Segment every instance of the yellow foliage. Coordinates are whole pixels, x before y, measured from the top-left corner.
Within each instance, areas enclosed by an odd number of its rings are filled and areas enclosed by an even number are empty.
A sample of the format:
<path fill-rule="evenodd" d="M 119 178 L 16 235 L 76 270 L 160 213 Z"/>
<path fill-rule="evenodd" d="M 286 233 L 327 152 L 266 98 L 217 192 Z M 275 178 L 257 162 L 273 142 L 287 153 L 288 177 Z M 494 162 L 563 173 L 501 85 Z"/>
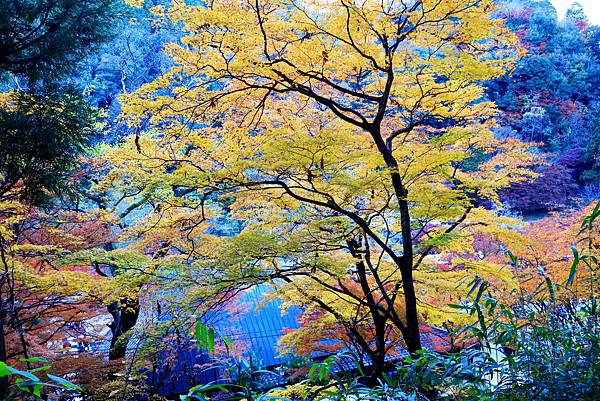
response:
<path fill-rule="evenodd" d="M 125 3 L 132 7 L 138 8 L 142 8 L 144 4 L 144 0 L 124 0 Z"/>
<path fill-rule="evenodd" d="M 199 7 L 176 0 L 170 8 L 155 10 L 183 28 L 185 35 L 164 49 L 175 65 L 167 72 L 135 93 L 122 96 L 124 121 L 139 131 L 105 154 L 114 167 L 99 188 L 134 194 L 148 206 L 135 225 L 124 234 L 132 249 L 142 253 L 164 249 L 171 261 L 187 258 L 189 269 L 215 273 L 202 277 L 204 296 L 225 289 L 225 282 L 255 283 L 269 281 L 278 288 L 271 296 L 283 299 L 286 305 L 301 305 L 307 313 L 323 311 L 322 324 L 338 323 L 348 327 L 368 319 L 365 304 L 371 302 L 398 316 L 395 325 L 417 326 L 417 320 L 438 324 L 453 317 L 443 305 L 465 293 L 456 286 L 468 276 L 481 275 L 514 286 L 499 264 L 478 253 L 477 244 L 483 237 L 497 244 L 519 245 L 514 233 L 520 223 L 480 206 L 484 200 L 499 207 L 498 191 L 535 176 L 531 168 L 540 161 L 529 152 L 530 144 L 494 137 L 496 106 L 484 100 L 483 82 L 506 74 L 522 54 L 516 38 L 493 13 L 493 0 L 455 0 L 415 2 L 413 7 L 401 2 L 373 0 L 358 1 L 276 0 L 260 1 L 220 0 Z M 240 235 L 224 239 L 210 234 L 220 213 L 238 221 L 244 228 Z M 414 275 L 419 316 L 406 306 L 413 296 L 407 283 Z M 142 122 L 152 127 L 143 132 Z"/>
<path fill-rule="evenodd" d="M 282 389 L 277 389 L 273 390 L 268 393 L 269 397 L 276 397 L 273 399 L 277 400 L 279 396 L 280 398 L 287 400 L 305 400 L 310 394 L 318 389 L 318 386 L 312 386 L 301 383 L 290 385 Z"/>

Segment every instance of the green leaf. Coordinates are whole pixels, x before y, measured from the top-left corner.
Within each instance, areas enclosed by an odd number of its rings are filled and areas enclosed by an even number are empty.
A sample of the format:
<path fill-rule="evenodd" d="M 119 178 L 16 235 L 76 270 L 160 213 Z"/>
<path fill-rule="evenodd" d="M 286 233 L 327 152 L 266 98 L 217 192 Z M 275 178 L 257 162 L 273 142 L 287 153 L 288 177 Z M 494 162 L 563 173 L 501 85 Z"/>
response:
<path fill-rule="evenodd" d="M 73 389 L 79 391 L 83 391 L 83 389 L 79 386 L 65 379 L 51 374 L 47 374 L 47 377 L 51 380 L 61 385 L 65 388 L 69 389 Z"/>
<path fill-rule="evenodd" d="M 550 295 L 552 302 L 555 302 L 556 300 L 556 296 L 555 294 L 553 282 L 548 277 L 544 276 L 544 279 Z"/>
<path fill-rule="evenodd" d="M 231 391 L 227 388 L 232 386 L 231 385 L 223 384 L 214 384 L 208 383 L 210 384 L 204 384 L 198 385 L 193 387 L 189 390 L 188 395 L 203 393 L 217 389 L 222 391 L 226 393 L 228 393 Z"/>
<path fill-rule="evenodd" d="M 8 365 L 5 363 L 0 361 L 0 377 L 4 377 L 10 375 L 11 373 L 9 369 L 8 370 Z"/>
<path fill-rule="evenodd" d="M 477 303 L 479 302 L 483 294 L 483 293 L 487 287 L 487 282 L 483 280 L 482 279 L 479 286 L 479 290 L 475 299 L 474 302 Z"/>
<path fill-rule="evenodd" d="M 227 337 L 223 337 L 222 339 L 227 349 L 227 352 L 230 353 L 234 348 L 232 343 Z"/>
<path fill-rule="evenodd" d="M 41 391 L 44 385 L 43 383 L 38 380 L 28 380 L 20 379 L 16 380 L 16 384 L 19 389 L 34 395 L 39 398 L 41 398 Z"/>
<path fill-rule="evenodd" d="M 11 366 L 6 365 L 7 368 L 10 372 L 12 374 L 21 376 L 29 380 L 34 381 L 41 381 L 38 377 L 31 373 L 26 371 L 22 371 L 11 367 Z"/>
<path fill-rule="evenodd" d="M 201 323 L 200 328 L 201 340 L 202 348 L 206 349 L 207 347 L 208 342 L 207 339 L 207 329 L 206 325 L 202 324 Z"/>
<path fill-rule="evenodd" d="M 205 326 L 198 320 L 196 321 L 195 330 L 195 337 L 197 344 L 196 344 L 198 349 L 202 349 L 204 345 L 203 340 L 203 328 L 205 331 Z"/>
<path fill-rule="evenodd" d="M 207 348 L 209 352 L 209 353 L 213 354 L 214 353 L 214 349 L 215 333 L 214 329 L 212 327 L 208 329 L 208 331 Z"/>
<path fill-rule="evenodd" d="M 577 272 L 577 268 L 579 264 L 580 260 L 580 256 L 578 251 L 576 247 L 575 246 L 571 246 L 572 251 L 574 256 L 574 259 L 570 269 L 569 276 L 565 284 L 567 287 L 571 285 L 573 283 L 575 276 Z"/>
<path fill-rule="evenodd" d="M 516 267 L 518 267 L 518 258 L 509 250 L 504 250 L 505 255 L 509 257 L 511 261 L 512 264 Z"/>
<path fill-rule="evenodd" d="M 50 367 L 52 366 L 42 366 L 42 367 L 31 369 L 29 371 L 30 373 L 34 373 L 46 371 L 52 368 Z"/>
<path fill-rule="evenodd" d="M 20 358 L 19 361 L 24 362 L 30 362 L 34 363 L 37 362 L 46 363 L 50 362 L 47 359 L 39 357 L 30 357 L 28 358 Z"/>
<path fill-rule="evenodd" d="M 481 280 L 480 278 L 476 276 L 471 282 L 467 284 L 467 287 L 470 288 L 470 289 L 467 295 L 467 297 L 468 299 L 471 295 L 476 289 L 479 284 L 480 284 Z"/>
<path fill-rule="evenodd" d="M 316 370 L 321 366 L 319 364 L 315 364 L 313 365 L 312 365 L 309 371 L 308 375 L 310 378 L 314 378 Z"/>
<path fill-rule="evenodd" d="M 327 365 L 321 365 L 320 371 L 319 374 L 319 380 L 322 381 L 323 381 L 327 374 L 328 370 L 326 366 Z"/>

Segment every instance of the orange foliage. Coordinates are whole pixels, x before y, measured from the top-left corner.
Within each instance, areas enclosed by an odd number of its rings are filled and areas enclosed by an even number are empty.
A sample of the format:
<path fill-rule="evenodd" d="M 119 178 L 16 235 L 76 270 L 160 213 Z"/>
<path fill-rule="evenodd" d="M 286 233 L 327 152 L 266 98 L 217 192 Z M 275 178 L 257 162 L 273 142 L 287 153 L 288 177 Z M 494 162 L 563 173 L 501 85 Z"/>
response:
<path fill-rule="evenodd" d="M 532 293 L 546 284 L 546 277 L 554 283 L 563 286 L 569 278 L 574 259 L 574 253 L 596 255 L 600 246 L 600 231 L 596 228 L 582 231 L 582 220 L 592 212 L 596 204 L 591 204 L 579 211 L 572 211 L 567 213 L 555 214 L 530 224 L 525 234 L 527 241 L 525 247 L 519 252 L 515 253 L 519 260 L 516 272 L 520 277 L 522 289 L 525 293 Z M 588 297 L 591 291 L 590 280 L 595 273 L 596 267 L 580 263 L 577 268 L 573 284 L 558 293 L 559 296 L 579 299 Z"/>

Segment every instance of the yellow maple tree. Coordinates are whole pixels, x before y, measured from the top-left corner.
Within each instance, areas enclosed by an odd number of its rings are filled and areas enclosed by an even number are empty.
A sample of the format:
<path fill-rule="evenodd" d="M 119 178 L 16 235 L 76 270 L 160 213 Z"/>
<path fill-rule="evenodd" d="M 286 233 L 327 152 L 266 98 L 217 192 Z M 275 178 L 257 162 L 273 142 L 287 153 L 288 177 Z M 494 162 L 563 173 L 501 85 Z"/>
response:
<path fill-rule="evenodd" d="M 505 278 L 498 264 L 471 257 L 476 234 L 504 241 L 518 220 L 497 217 L 498 191 L 533 176 L 531 166 L 539 162 L 520 141 L 493 137 L 495 106 L 485 98 L 482 82 L 507 74 L 522 53 L 516 39 L 495 15 L 493 0 L 401 1 L 219 0 L 200 7 L 175 0 L 171 8 L 153 8 L 156 15 L 182 27 L 185 33 L 180 43 L 167 44 L 165 51 L 175 64 L 166 74 L 123 98 L 123 119 L 137 131 L 106 154 L 114 166 L 103 185 L 110 190 L 133 194 L 151 207 L 132 234 L 141 244 L 149 238 L 201 278 L 202 295 L 269 281 L 278 289 L 274 294 L 290 304 L 316 309 L 338 323 L 373 362 L 372 376 L 380 376 L 391 337 L 398 338 L 411 353 L 421 348 L 420 323 L 439 324 L 452 312 L 439 307 L 460 294 L 459 281 L 475 274 Z M 214 233 L 221 214 L 241 225 L 241 233 L 224 237 Z M 439 269 L 446 262 L 453 263 L 453 269 Z"/>

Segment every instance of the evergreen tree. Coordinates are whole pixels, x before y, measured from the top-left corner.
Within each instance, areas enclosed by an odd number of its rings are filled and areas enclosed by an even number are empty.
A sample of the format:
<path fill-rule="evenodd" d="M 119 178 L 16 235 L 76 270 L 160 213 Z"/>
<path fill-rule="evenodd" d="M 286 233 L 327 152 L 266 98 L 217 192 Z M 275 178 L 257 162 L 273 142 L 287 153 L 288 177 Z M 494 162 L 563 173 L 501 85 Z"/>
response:
<path fill-rule="evenodd" d="M 17 219 L 15 210 L 22 210 L 14 205 L 24 204 L 28 206 L 47 205 L 53 196 L 62 195 L 70 185 L 69 178 L 96 122 L 94 112 L 79 94 L 68 89 L 60 89 L 67 76 L 75 71 L 78 63 L 98 44 L 108 38 L 112 22 L 117 16 L 113 0 L 0 0 L 0 77 L 8 82 L 10 77 L 15 84 L 3 86 L 9 91 L 0 94 L 0 219 L 3 223 L 19 221 L 28 216 L 25 210 Z M 12 223 L 0 232 L 0 251 L 3 266 L 0 275 L 0 362 L 6 363 L 8 357 L 6 335 L 15 332 L 23 334 L 24 328 L 20 323 L 18 305 L 25 304 L 28 299 L 20 297 L 14 290 L 16 282 L 12 250 L 16 242 L 17 223 Z M 0 399 L 5 399 L 8 394 L 8 378 L 4 375 L 0 380 Z M 26 342 L 21 335 L 22 354 L 27 357 Z"/>
<path fill-rule="evenodd" d="M 95 45 L 104 41 L 110 36 L 111 28 L 118 14 L 115 0 L 0 0 L 0 71 L 26 76 L 31 80 L 53 80 L 67 73 L 73 71 L 79 61 L 91 51 Z"/>

